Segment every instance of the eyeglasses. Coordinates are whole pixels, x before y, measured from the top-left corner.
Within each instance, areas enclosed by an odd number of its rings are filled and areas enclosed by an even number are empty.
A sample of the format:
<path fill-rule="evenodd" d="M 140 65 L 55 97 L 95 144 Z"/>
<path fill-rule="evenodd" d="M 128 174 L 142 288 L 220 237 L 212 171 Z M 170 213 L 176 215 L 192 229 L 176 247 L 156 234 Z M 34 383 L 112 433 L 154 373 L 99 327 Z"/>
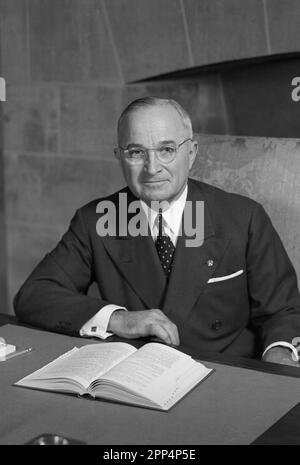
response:
<path fill-rule="evenodd" d="M 190 137 L 179 144 L 172 143 L 164 144 L 157 148 L 148 148 L 137 146 L 133 146 L 127 149 L 120 147 L 115 149 L 117 154 L 122 157 L 130 164 L 140 164 L 144 163 L 147 157 L 149 151 L 152 150 L 156 153 L 157 158 L 161 163 L 166 164 L 172 162 L 175 158 L 180 147 L 185 143 L 192 140 Z"/>

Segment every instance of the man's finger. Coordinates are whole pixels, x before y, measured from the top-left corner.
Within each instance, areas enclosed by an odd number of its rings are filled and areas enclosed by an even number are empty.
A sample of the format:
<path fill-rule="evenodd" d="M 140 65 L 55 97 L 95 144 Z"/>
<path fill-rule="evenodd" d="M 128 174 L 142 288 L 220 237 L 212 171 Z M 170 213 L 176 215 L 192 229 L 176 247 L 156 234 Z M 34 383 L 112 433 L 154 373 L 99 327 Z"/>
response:
<path fill-rule="evenodd" d="M 166 318 L 157 322 L 158 327 L 163 328 L 164 332 L 168 334 L 168 341 L 170 341 L 166 343 L 173 345 L 179 345 L 179 343 L 180 343 L 178 330 L 176 325 Z"/>
<path fill-rule="evenodd" d="M 180 341 L 179 339 L 179 335 L 177 327 L 174 323 L 165 316 L 165 317 L 162 321 L 162 325 L 167 332 L 168 334 L 172 345 L 179 345 Z"/>
<path fill-rule="evenodd" d="M 164 327 L 165 331 L 167 332 L 169 337 L 170 343 L 170 344 L 175 345 L 179 345 L 179 338 L 177 329 L 175 326 L 175 329 L 170 326 L 172 325 L 167 325 L 165 326 Z"/>
<path fill-rule="evenodd" d="M 158 323 L 152 323 L 148 328 L 148 334 L 157 337 L 167 344 L 170 345 L 172 344 L 172 340 L 170 337 L 168 332 L 164 326 L 163 326 Z"/>
<path fill-rule="evenodd" d="M 179 345 L 180 343 L 179 333 L 178 330 L 177 326 L 175 324 L 171 322 L 171 326 L 170 330 L 169 335 L 171 335 L 172 344 L 175 345 Z"/>
<path fill-rule="evenodd" d="M 179 333 L 176 325 L 159 309 L 154 309 L 150 311 L 155 314 L 154 319 L 168 332 L 170 340 L 172 345 L 179 345 L 180 343 Z"/>

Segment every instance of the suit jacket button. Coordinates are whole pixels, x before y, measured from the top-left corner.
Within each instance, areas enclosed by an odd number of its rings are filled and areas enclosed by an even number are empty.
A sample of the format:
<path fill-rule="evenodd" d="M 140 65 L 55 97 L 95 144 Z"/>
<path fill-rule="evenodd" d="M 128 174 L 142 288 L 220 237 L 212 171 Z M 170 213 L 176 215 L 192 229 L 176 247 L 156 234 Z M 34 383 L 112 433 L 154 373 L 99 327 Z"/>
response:
<path fill-rule="evenodd" d="M 222 326 L 222 322 L 221 321 L 217 319 L 218 320 L 216 320 L 212 323 L 211 327 L 214 331 L 218 331 L 220 330 Z"/>

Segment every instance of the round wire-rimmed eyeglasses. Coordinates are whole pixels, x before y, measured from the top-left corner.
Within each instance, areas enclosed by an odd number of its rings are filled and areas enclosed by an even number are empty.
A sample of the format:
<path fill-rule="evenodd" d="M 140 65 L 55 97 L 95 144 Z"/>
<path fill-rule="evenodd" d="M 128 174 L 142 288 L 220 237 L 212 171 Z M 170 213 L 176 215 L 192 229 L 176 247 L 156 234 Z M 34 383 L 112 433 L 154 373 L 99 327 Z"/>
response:
<path fill-rule="evenodd" d="M 189 138 L 178 144 L 172 143 L 163 144 L 159 147 L 155 148 L 147 148 L 139 145 L 135 146 L 133 145 L 126 149 L 119 147 L 115 149 L 115 152 L 118 157 L 123 159 L 130 164 L 140 164 L 144 163 L 148 156 L 149 151 L 154 151 L 156 155 L 158 160 L 162 163 L 167 164 L 174 160 L 180 147 L 187 142 L 193 139 Z"/>

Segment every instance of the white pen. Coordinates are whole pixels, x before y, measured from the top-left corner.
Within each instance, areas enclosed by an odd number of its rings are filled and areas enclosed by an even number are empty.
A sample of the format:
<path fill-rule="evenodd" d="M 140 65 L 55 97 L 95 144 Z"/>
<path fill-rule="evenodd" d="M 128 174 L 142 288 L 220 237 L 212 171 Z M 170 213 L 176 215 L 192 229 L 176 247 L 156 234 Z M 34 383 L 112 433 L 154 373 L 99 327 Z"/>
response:
<path fill-rule="evenodd" d="M 15 355 L 20 355 L 24 354 L 28 352 L 30 352 L 34 349 L 31 347 L 25 349 L 24 350 L 18 351 L 15 352 Z"/>

